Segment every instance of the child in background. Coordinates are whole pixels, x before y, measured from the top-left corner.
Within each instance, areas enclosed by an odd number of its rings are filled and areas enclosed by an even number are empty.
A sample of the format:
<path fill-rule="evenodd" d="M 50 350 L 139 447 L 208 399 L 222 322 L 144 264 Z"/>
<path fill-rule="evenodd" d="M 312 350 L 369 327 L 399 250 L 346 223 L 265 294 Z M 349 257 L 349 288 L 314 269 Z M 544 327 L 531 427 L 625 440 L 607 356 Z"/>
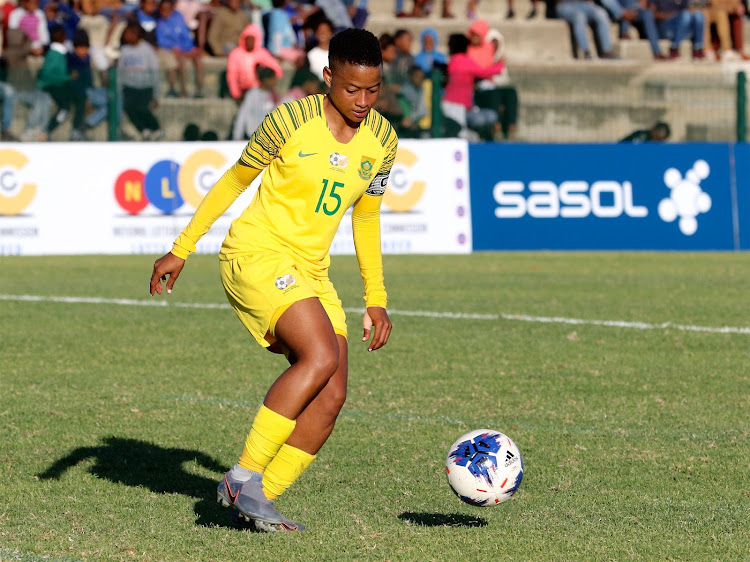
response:
<path fill-rule="evenodd" d="M 470 139 L 474 136 L 467 128 L 479 131 L 487 141 L 493 138 L 495 126 L 498 122 L 498 114 L 496 110 L 479 108 L 475 105 L 474 98 L 475 80 L 480 79 L 488 79 L 497 74 L 501 73 L 504 68 L 504 63 L 499 61 L 487 67 L 483 67 L 473 60 L 467 53 L 470 42 L 466 35 L 460 34 L 452 34 L 449 39 L 449 48 L 450 58 L 447 69 L 447 83 L 443 93 L 442 106 L 443 114 L 460 128 L 459 136 Z"/>
<path fill-rule="evenodd" d="M 310 70 L 322 81 L 323 79 L 323 69 L 329 64 L 328 55 L 329 43 L 334 34 L 332 23 L 325 19 L 321 19 L 315 26 L 314 31 L 314 35 L 318 44 L 307 52 L 307 57 Z"/>
<path fill-rule="evenodd" d="M 299 100 L 307 96 L 325 92 L 325 84 L 317 78 L 316 74 L 310 70 L 303 68 L 296 71 L 293 77 L 290 90 L 282 98 L 280 102 L 281 104 L 291 101 Z"/>
<path fill-rule="evenodd" d="M 237 140 L 248 139 L 263 121 L 267 114 L 278 106 L 278 101 L 274 90 L 279 79 L 274 70 L 259 65 L 256 71 L 260 83 L 258 87 L 248 90 L 240 107 L 234 125 L 232 139 Z"/>
<path fill-rule="evenodd" d="M 69 73 L 67 57 L 68 51 L 64 44 L 66 40 L 66 33 L 63 27 L 57 26 L 50 31 L 51 43 L 37 76 L 37 87 L 47 92 L 58 106 L 58 111 L 50 120 L 47 129 L 50 135 L 58 125 L 64 122 L 72 106 L 74 107 L 73 126 L 70 136 L 70 140 L 81 140 L 83 136 L 83 127 L 86 99 L 85 94 L 75 89 Z"/>
<path fill-rule="evenodd" d="M 198 98 L 203 97 L 202 91 L 203 87 L 203 74 L 202 51 L 195 46 L 191 31 L 181 13 L 174 10 L 174 0 L 161 0 L 159 7 L 159 16 L 156 27 L 156 37 L 159 48 L 171 51 L 177 60 L 177 70 L 168 70 L 168 79 L 170 87 L 169 97 L 176 97 L 175 82 L 176 78 L 175 73 L 179 74 L 180 84 L 180 97 L 187 97 L 185 74 L 185 60 L 192 60 L 196 74 L 196 91 L 194 97 Z"/>
<path fill-rule="evenodd" d="M 72 84 L 77 96 L 83 96 L 94 109 L 84 120 L 85 128 L 92 129 L 102 122 L 107 117 L 107 89 L 103 87 L 94 87 L 91 59 L 89 52 L 89 37 L 85 30 L 77 29 L 73 41 L 73 51 L 68 53 L 68 67 L 72 80 Z M 83 132 L 74 130 L 71 134 L 71 140 L 88 140 Z"/>
<path fill-rule="evenodd" d="M 121 38 L 121 53 L 118 65 L 118 84 L 120 88 L 125 112 L 144 140 L 160 140 L 164 134 L 157 119 L 151 110 L 151 106 L 155 106 L 157 101 L 160 80 L 158 63 L 156 55 L 152 46 L 141 38 L 141 28 L 136 22 L 131 22 L 126 27 Z"/>
<path fill-rule="evenodd" d="M 253 88 L 257 88 L 259 84 L 259 79 L 255 72 L 258 65 L 273 69 L 278 78 L 282 78 L 282 70 L 279 64 L 271 53 L 263 47 L 263 36 L 260 27 L 255 24 L 250 24 L 242 32 L 239 39 L 239 45 L 230 52 L 227 62 L 227 83 L 231 97 L 239 104 L 242 103 L 246 91 Z"/>
<path fill-rule="evenodd" d="M 398 99 L 403 115 L 396 128 L 398 134 L 400 138 L 421 138 L 426 135 L 427 131 L 421 127 L 419 121 L 427 116 L 428 110 L 425 98 L 424 82 L 425 78 L 425 74 L 421 67 L 414 65 L 409 70 L 407 80 L 403 83 L 398 95 Z"/>
<path fill-rule="evenodd" d="M 292 25 L 290 18 L 285 9 L 288 0 L 273 0 L 273 9 L 263 18 L 267 18 L 267 27 L 266 48 L 277 58 L 293 64 L 297 66 L 301 59 L 304 60 L 305 52 L 298 47 L 297 37 Z"/>
<path fill-rule="evenodd" d="M 429 75 L 435 66 L 444 69 L 447 64 L 448 60 L 447 56 L 443 53 L 438 51 L 437 47 L 439 43 L 439 39 L 437 31 L 433 27 L 428 27 L 423 30 L 420 35 L 420 40 L 422 47 L 421 51 L 414 57 L 414 62 L 423 69 L 424 72 Z"/>
<path fill-rule="evenodd" d="M 21 30 L 31 41 L 29 53 L 34 56 L 43 56 L 45 47 L 50 43 L 50 38 L 46 18 L 44 12 L 39 8 L 39 0 L 19 0 L 19 6 L 9 14 L 7 27 L 9 30 L 16 29 Z"/>

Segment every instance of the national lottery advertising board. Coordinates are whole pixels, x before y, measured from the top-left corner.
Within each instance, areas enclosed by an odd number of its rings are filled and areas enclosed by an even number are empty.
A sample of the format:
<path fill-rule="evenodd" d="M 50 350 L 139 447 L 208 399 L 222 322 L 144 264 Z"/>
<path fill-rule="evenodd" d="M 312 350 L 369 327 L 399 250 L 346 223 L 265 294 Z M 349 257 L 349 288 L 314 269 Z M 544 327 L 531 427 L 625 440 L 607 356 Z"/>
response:
<path fill-rule="evenodd" d="M 221 175 L 241 154 L 244 143 L 217 142 L 213 143 L 87 143 L 5 144 L 0 147 L 0 255 L 99 254 L 163 254 L 171 248 L 172 243 L 190 219 L 201 200 Z M 470 201 L 468 182 L 468 147 L 465 141 L 452 139 L 429 141 L 402 141 L 384 198 L 381 213 L 382 246 L 385 253 L 469 253 L 472 247 Z M 217 253 L 231 223 L 250 203 L 259 183 L 259 178 L 238 199 L 224 216 L 220 217 L 197 246 L 200 253 Z M 346 215 L 331 247 L 331 253 L 354 254 L 350 218 Z"/>

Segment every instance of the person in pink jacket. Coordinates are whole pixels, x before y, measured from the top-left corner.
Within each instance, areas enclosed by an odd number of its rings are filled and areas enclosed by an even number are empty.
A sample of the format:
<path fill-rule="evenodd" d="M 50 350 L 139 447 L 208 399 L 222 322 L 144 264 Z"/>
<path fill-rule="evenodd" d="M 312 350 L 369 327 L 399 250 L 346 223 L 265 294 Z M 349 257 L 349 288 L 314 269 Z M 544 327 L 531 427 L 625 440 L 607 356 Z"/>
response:
<path fill-rule="evenodd" d="M 467 31 L 467 35 L 470 41 L 467 51 L 468 56 L 470 57 L 481 66 L 486 67 L 491 66 L 494 61 L 494 50 L 492 44 L 486 39 L 489 29 L 489 23 L 485 20 L 481 19 L 473 22 Z"/>
<path fill-rule="evenodd" d="M 482 131 L 482 136 L 489 139 L 493 137 L 498 120 L 498 113 L 491 109 L 484 109 L 476 107 L 474 103 L 475 79 L 487 79 L 503 71 L 504 63 L 499 61 L 487 67 L 483 67 L 473 60 L 467 53 L 469 39 L 463 34 L 452 34 L 449 39 L 449 48 L 450 58 L 447 68 L 447 83 L 444 90 L 441 107 L 445 116 L 459 124 L 461 128 L 460 136 L 472 136 L 467 133 L 466 128 Z"/>
<path fill-rule="evenodd" d="M 237 102 L 241 103 L 246 91 L 253 88 L 257 88 L 260 84 L 255 68 L 259 65 L 269 68 L 275 72 L 277 78 L 281 78 L 283 74 L 281 67 L 273 55 L 263 47 L 263 39 L 262 32 L 259 26 L 255 24 L 249 24 L 242 32 L 239 38 L 239 45 L 229 53 L 227 63 L 227 82 L 230 94 Z"/>

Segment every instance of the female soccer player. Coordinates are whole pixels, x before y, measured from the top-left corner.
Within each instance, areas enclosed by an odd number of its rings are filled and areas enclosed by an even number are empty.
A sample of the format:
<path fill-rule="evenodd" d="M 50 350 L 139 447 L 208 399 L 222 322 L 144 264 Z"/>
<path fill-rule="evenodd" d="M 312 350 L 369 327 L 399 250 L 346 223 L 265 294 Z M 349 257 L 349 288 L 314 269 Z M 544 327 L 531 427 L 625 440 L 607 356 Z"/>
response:
<path fill-rule="evenodd" d="M 345 211 L 351 206 L 354 243 L 364 284 L 366 308 L 363 338 L 371 352 L 386 345 L 392 328 L 386 309 L 380 241 L 380 204 L 396 154 L 398 138 L 390 124 L 372 108 L 380 88 L 382 59 L 378 40 L 366 30 L 348 29 L 330 39 L 329 64 L 323 71 L 329 94 L 311 96 L 282 105 L 270 113 L 252 136 L 239 159 L 206 195 L 187 227 L 175 241 L 171 252 L 155 261 L 149 293 L 162 293 L 162 280 L 169 294 L 189 254 L 196 251 L 196 243 L 262 170 L 266 169 L 252 203 L 232 225 L 219 254 L 221 275 L 227 297 L 241 321 L 260 345 L 285 354 L 290 364 L 270 388 L 256 416 L 238 463 L 226 473 L 218 488 L 218 502 L 234 507 L 244 519 L 264 531 L 304 530 L 304 526 L 290 521 L 275 510 L 274 502 L 308 467 L 331 433 L 346 396 L 347 374 L 347 328 L 341 302 L 328 278 L 329 248 Z"/>

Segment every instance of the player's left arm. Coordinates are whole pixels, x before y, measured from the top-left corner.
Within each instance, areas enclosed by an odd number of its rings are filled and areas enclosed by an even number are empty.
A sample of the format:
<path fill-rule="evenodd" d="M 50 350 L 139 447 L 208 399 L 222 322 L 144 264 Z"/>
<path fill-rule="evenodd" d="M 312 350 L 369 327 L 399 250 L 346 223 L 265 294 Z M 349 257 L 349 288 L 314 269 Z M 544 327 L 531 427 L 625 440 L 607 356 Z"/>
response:
<path fill-rule="evenodd" d="M 394 135 L 383 163 L 366 191 L 353 207 L 352 222 L 354 243 L 365 290 L 366 311 L 363 321 L 363 341 L 368 341 L 374 327 L 375 333 L 368 347 L 369 352 L 378 349 L 387 344 L 392 328 L 392 324 L 386 311 L 387 295 L 384 284 L 381 243 L 380 220 L 380 211 L 382 199 L 397 150 L 397 140 Z"/>

